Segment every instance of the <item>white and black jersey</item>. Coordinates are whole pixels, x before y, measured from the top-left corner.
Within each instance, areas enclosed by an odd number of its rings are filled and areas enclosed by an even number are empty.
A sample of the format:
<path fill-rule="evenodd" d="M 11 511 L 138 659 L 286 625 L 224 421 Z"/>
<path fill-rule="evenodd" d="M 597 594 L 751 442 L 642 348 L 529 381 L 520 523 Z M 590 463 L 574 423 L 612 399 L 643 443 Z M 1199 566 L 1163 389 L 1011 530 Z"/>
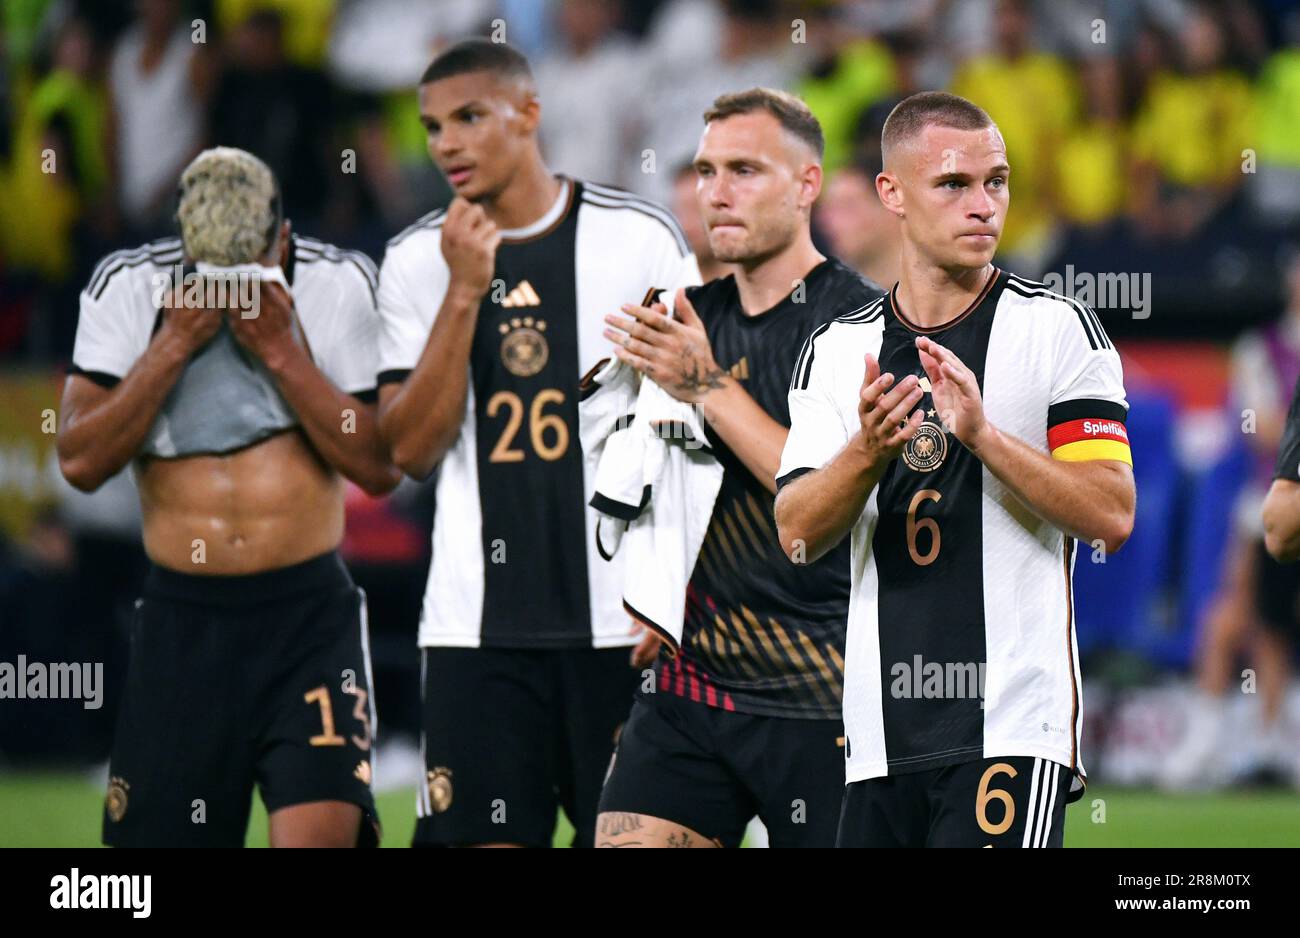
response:
<path fill-rule="evenodd" d="M 859 312 L 813 331 L 798 361 L 790 390 L 791 429 L 782 457 L 778 485 L 825 465 L 860 427 L 857 409 L 867 351 L 879 357 L 881 372 L 921 377 L 926 420 L 874 489 L 851 534 L 853 580 L 846 653 L 844 709 L 848 782 L 945 766 L 988 757 L 1036 756 L 1070 767 L 1079 792 L 1085 776 L 1079 750 L 1082 714 L 1071 580 L 1076 541 L 1031 512 L 942 426 L 914 342 L 921 333 L 953 351 L 978 378 L 987 419 L 1001 430 L 1058 459 L 1131 461 L 1125 424 L 1127 411 L 1120 360 L 1092 309 L 1030 281 L 995 270 L 979 298 L 953 321 L 930 331 L 911 324 L 897 306 L 896 291 Z"/>
<path fill-rule="evenodd" d="M 284 274 L 291 288 L 295 309 L 313 359 L 323 374 L 343 392 L 373 399 L 377 356 L 377 269 L 367 255 L 294 234 Z M 173 278 L 173 270 L 184 262 L 180 238 L 169 238 L 108 255 L 98 264 L 80 298 L 80 308 L 71 371 L 109 388 L 122 379 L 147 348 L 163 316 L 155 302 L 157 277 Z"/>
<path fill-rule="evenodd" d="M 628 302 L 639 303 L 651 287 L 671 289 L 699 282 L 698 266 L 678 225 L 667 210 L 618 190 L 561 177 L 562 191 L 549 212 L 525 229 L 506 231 L 497 250 L 494 284 L 480 306 L 470 355 L 467 400 L 461 432 L 438 469 L 431 565 L 418 638 L 422 646 L 550 648 L 619 646 L 634 642 L 621 601 L 621 562 L 588 562 L 598 514 L 587 506 L 595 486 L 585 470 L 578 437 L 578 385 L 583 372 L 611 353 L 603 318 Z M 439 244 L 444 213 L 435 211 L 391 240 L 380 272 L 380 383 L 403 380 L 421 357 L 451 278 Z"/>

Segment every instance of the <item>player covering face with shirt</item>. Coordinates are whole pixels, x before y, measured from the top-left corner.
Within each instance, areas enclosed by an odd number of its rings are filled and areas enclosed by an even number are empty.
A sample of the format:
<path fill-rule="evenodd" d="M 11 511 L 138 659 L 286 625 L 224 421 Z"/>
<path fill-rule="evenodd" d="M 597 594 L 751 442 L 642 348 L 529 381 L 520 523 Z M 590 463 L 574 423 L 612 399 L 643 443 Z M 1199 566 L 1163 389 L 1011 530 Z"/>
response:
<path fill-rule="evenodd" d="M 993 259 L 1009 205 L 1010 169 L 999 130 L 981 109 L 949 94 L 925 93 L 901 101 L 885 125 L 877 191 L 885 208 L 901 219 L 901 277 L 875 315 L 811 335 L 791 385 L 792 430 L 783 455 L 776 517 L 789 556 L 818 556 L 852 534 L 855 578 L 846 663 L 845 717 L 848 783 L 838 842 L 848 844 L 1059 846 L 1064 804 L 1080 794 L 1085 779 L 1079 752 L 1081 705 L 1070 580 L 1076 538 L 1112 553 L 1124 543 L 1133 525 L 1135 497 L 1120 361 L 1092 309 L 994 267 Z"/>
<path fill-rule="evenodd" d="M 112 845 L 243 846 L 253 784 L 267 805 L 271 846 L 341 846 L 374 841 L 378 832 L 370 787 L 373 720 L 364 599 L 335 552 L 343 536 L 345 477 L 377 496 L 396 486 L 399 476 L 378 436 L 374 413 L 375 321 L 373 264 L 364 256 L 289 233 L 270 168 L 245 151 L 218 147 L 200 154 L 181 175 L 178 214 L 181 236 L 108 256 L 83 291 L 72 372 L 64 390 L 58 445 L 61 470 L 73 485 L 89 492 L 132 463 L 141 497 L 144 547 L 152 563 L 132 624 L 131 661 L 111 759 L 103 838 Z M 246 292 L 199 290 L 195 265 L 212 265 L 251 287 L 258 303 L 245 305 Z"/>

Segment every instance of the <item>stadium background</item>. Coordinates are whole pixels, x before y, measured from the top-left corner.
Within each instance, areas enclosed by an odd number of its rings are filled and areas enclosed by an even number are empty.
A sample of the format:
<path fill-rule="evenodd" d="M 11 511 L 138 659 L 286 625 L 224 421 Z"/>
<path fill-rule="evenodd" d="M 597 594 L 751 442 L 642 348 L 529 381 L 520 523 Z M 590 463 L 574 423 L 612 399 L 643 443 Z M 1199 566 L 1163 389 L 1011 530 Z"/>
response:
<path fill-rule="evenodd" d="M 1212 611 L 1227 609 L 1230 556 L 1277 445 L 1263 429 L 1278 407 L 1257 351 L 1270 326 L 1300 318 L 1300 1 L 1194 3 L 1183 0 L 862 0 L 837 4 L 764 0 L 144 0 L 5 0 L 0 18 L 0 660 L 104 662 L 110 692 L 98 711 L 74 701 L 0 700 L 0 846 L 95 844 L 130 605 L 144 564 L 129 472 L 87 497 L 60 479 L 47 411 L 55 408 L 75 332 L 78 293 L 101 255 L 170 232 L 171 198 L 179 169 L 202 145 L 237 145 L 264 157 L 280 177 L 294 230 L 368 252 L 378 263 L 386 239 L 448 196 L 426 155 L 412 87 L 436 47 L 467 35 L 501 35 L 531 56 L 542 92 L 544 142 L 551 168 L 669 201 L 692 229 L 672 183 L 698 138 L 701 112 L 717 93 L 762 83 L 802 93 L 828 131 L 828 184 L 815 220 L 821 245 L 870 272 L 887 271 L 885 221 L 867 184 L 879 162 L 879 128 L 892 103 L 912 91 L 946 87 L 981 103 L 1002 126 L 1013 167 L 1012 206 L 999 263 L 1029 277 L 1117 275 L 1150 293 L 1123 304 L 1093 302 L 1124 359 L 1139 496 L 1136 532 L 1121 554 L 1098 564 L 1082 550 L 1076 574 L 1079 640 L 1084 660 L 1089 795 L 1069 812 L 1069 845 L 1300 845 L 1300 801 L 1295 784 L 1250 785 L 1259 699 L 1237 675 L 1253 663 L 1248 641 L 1233 663 L 1227 722 L 1215 768 L 1174 792 L 1157 785 L 1170 758 L 1193 735 L 1198 639 Z M 419 766 L 411 743 L 417 720 L 415 630 L 433 508 L 429 487 L 408 482 L 384 500 L 350 490 L 345 556 L 370 595 L 378 706 L 386 745 L 376 756 L 388 844 L 407 843 Z M 1291 687 L 1288 746 L 1292 762 L 1300 752 L 1300 695 Z M 165 53 L 149 79 L 132 66 L 152 36 Z M 262 814 L 249 843 L 265 843 Z"/>

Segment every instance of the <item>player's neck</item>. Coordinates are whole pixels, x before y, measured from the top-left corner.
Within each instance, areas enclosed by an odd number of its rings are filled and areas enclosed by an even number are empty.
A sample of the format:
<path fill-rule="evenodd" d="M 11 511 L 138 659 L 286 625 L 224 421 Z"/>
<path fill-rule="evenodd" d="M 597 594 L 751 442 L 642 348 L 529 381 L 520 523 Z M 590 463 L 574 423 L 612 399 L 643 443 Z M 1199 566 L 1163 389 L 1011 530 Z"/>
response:
<path fill-rule="evenodd" d="M 915 257 L 905 257 L 900 272 L 897 294 L 898 310 L 913 324 L 925 329 L 936 328 L 962 314 L 981 293 L 995 269 L 991 263 L 978 268 L 949 269 L 935 266 Z"/>
<path fill-rule="evenodd" d="M 482 203 L 485 213 L 500 229 L 510 230 L 525 228 L 542 218 L 552 208 L 561 191 L 562 182 L 551 174 L 539 155 L 524 163 L 507 186 L 495 197 Z"/>
<path fill-rule="evenodd" d="M 797 281 L 801 281 L 814 268 L 827 258 L 816 249 L 806 229 L 793 243 L 777 253 L 752 264 L 740 263 L 735 268 L 736 281 L 742 310 L 746 316 L 754 316 L 769 310 L 792 292 Z"/>

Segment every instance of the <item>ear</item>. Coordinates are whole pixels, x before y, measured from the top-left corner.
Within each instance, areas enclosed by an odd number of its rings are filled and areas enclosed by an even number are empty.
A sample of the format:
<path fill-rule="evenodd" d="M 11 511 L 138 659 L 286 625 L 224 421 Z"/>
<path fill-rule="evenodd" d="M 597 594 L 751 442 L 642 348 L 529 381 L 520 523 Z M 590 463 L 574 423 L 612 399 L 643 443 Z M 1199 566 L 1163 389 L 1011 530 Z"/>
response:
<path fill-rule="evenodd" d="M 807 163 L 801 169 L 799 208 L 810 211 L 811 206 L 816 202 L 821 192 L 824 179 L 824 169 L 819 163 Z"/>
<path fill-rule="evenodd" d="M 896 176 L 892 172 L 885 171 L 878 174 L 875 181 L 878 195 L 882 204 L 886 210 L 900 218 L 904 216 L 904 203 L 902 187 Z"/>
<path fill-rule="evenodd" d="M 535 134 L 539 128 L 541 117 L 541 105 L 539 96 L 533 88 L 525 88 L 522 92 L 518 110 L 522 129 L 529 135 Z"/>
<path fill-rule="evenodd" d="M 283 269 L 287 266 L 292 245 L 291 236 L 291 222 L 286 218 L 282 223 L 280 230 L 279 237 L 278 265 Z"/>

